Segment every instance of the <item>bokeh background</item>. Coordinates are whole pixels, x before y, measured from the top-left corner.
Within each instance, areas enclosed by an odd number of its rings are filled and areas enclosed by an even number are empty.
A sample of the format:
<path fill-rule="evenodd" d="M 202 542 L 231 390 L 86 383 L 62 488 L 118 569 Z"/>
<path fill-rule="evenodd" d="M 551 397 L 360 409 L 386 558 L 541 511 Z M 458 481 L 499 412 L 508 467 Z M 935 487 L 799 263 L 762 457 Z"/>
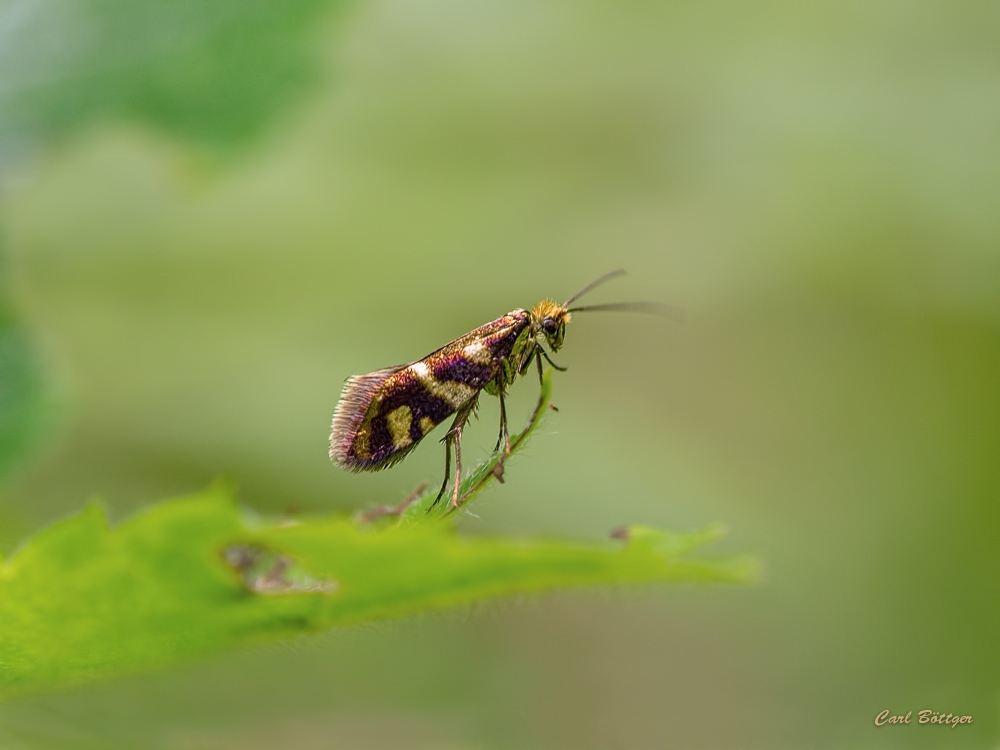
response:
<path fill-rule="evenodd" d="M 590 296 L 590 302 L 659 299 L 687 309 L 682 326 L 646 316 L 579 314 L 569 328 L 554 392 L 560 410 L 462 523 L 466 533 L 600 537 L 624 522 L 684 530 L 722 521 L 732 532 L 718 552 L 752 552 L 766 564 L 756 587 L 563 592 L 359 627 L 0 706 L 0 746 L 16 748 L 605 748 L 995 748 L 1000 742 L 1000 11 L 996 3 L 808 3 L 384 0 L 80 0 L 0 0 L 0 547 L 9 554 L 26 534 L 100 496 L 116 518 L 226 475 L 237 481 L 243 502 L 266 513 L 346 511 L 399 500 L 441 471 L 441 448 L 427 444 L 391 472 L 357 477 L 333 469 L 325 456 L 329 417 L 346 376 L 413 359 L 510 309 L 570 293 L 613 267 L 632 272 Z M 975 724 L 958 728 L 873 726 L 879 710 L 972 714 Z M 482 457 L 492 446 L 498 407 L 489 399 L 465 443 L 465 456 Z M 513 389 L 513 422 L 525 419 L 537 392 L 530 379 Z"/>

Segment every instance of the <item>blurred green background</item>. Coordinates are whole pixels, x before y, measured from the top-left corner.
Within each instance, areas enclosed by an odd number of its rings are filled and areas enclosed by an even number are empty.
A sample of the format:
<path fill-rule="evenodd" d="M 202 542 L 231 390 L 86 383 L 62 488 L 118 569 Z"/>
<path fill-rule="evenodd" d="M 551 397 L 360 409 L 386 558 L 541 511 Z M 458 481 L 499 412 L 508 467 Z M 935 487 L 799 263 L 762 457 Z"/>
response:
<path fill-rule="evenodd" d="M 467 533 L 602 536 L 624 522 L 686 529 L 721 520 L 732 530 L 724 549 L 753 552 L 766 563 L 766 580 L 754 588 L 556 593 L 340 631 L 172 670 L 0 705 L 0 746 L 16 748 L 707 748 L 995 748 L 1000 740 L 1000 60 L 997 3 L 689 3 L 234 0 L 0 0 L 0 533 L 6 554 L 28 533 L 101 495 L 118 518 L 161 498 L 198 489 L 223 473 L 235 479 L 245 503 L 264 512 L 349 510 L 401 500 L 419 481 L 439 479 L 442 449 L 429 443 L 391 472 L 356 477 L 333 469 L 325 456 L 329 417 L 346 376 L 413 359 L 510 309 L 565 296 L 613 267 L 631 271 L 588 301 L 665 300 L 688 310 L 683 326 L 643 316 L 580 314 L 570 326 L 554 393 L 560 410 L 462 524 Z M 972 714 L 971 727 L 873 726 L 880 710 Z M 498 407 L 488 398 L 463 454 L 479 458 L 492 449 Z M 528 380 L 513 390 L 513 422 L 526 418 L 538 386 Z"/>

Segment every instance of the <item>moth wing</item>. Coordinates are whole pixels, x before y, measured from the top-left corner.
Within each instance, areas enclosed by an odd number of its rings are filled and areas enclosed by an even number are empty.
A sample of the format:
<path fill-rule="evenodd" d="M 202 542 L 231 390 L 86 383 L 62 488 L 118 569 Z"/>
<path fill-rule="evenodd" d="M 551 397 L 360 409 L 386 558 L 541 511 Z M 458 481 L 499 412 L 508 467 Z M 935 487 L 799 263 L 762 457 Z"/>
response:
<path fill-rule="evenodd" d="M 508 353 L 513 341 L 527 322 L 527 313 L 517 310 L 454 340 L 416 361 L 349 378 L 345 384 L 333 417 L 330 440 L 330 458 L 337 465 L 350 471 L 376 471 L 392 465 L 406 456 L 429 431 L 477 397 L 479 391 L 488 385 L 497 374 L 497 352 Z M 496 343 L 490 337 L 503 336 Z"/>
<path fill-rule="evenodd" d="M 416 365 L 425 364 L 424 373 L 428 372 L 426 359 L 349 378 L 345 385 L 333 417 L 330 444 L 330 458 L 336 465 L 353 472 L 382 470 L 403 459 L 427 434 L 475 395 L 475 389 L 456 383 L 440 383 L 431 376 L 421 379 Z"/>
<path fill-rule="evenodd" d="M 361 470 L 353 450 L 358 431 L 364 421 L 374 401 L 379 401 L 378 396 L 389 378 L 413 363 L 407 363 L 378 370 L 367 374 L 351 376 L 346 380 L 332 418 L 329 455 L 332 462 L 340 467 L 354 471 Z"/>

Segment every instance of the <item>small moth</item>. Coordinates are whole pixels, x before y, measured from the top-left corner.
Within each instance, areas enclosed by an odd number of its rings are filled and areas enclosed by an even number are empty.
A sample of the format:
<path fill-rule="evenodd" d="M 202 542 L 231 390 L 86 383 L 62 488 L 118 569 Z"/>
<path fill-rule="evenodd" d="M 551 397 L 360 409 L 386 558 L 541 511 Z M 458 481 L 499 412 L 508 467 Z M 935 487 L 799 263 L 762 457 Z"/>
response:
<path fill-rule="evenodd" d="M 416 361 L 347 378 L 333 416 L 329 454 L 333 464 L 352 472 L 380 470 L 391 466 L 407 456 L 431 430 L 454 413 L 456 418 L 443 439 L 446 449 L 445 477 L 434 504 L 442 497 L 449 481 L 452 448 L 456 465 L 451 507 L 458 508 L 461 479 L 461 439 L 463 428 L 475 410 L 482 391 L 498 397 L 500 406 L 500 432 L 497 448 L 503 443 L 509 456 L 510 444 L 504 398 L 507 388 L 535 362 L 541 382 L 543 358 L 557 370 L 566 370 L 552 362 L 543 344 L 556 353 L 563 345 L 566 325 L 571 321 L 571 313 L 585 311 L 629 311 L 653 313 L 678 319 L 682 316 L 678 309 L 652 302 L 615 303 L 571 308 L 572 302 L 602 283 L 626 273 L 616 269 L 589 284 L 560 305 L 549 299 L 539 302 L 532 310 L 516 309 L 464 335 Z"/>

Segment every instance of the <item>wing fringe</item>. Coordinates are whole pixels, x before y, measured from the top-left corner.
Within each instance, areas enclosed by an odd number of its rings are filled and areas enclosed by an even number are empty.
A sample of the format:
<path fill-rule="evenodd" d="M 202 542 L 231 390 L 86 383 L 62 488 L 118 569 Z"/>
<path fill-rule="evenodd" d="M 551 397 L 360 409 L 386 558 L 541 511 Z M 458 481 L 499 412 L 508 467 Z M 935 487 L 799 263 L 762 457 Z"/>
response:
<path fill-rule="evenodd" d="M 373 468 L 370 463 L 351 459 L 349 454 L 359 429 L 373 400 L 388 377 L 408 366 L 398 365 L 362 375 L 351 376 L 346 380 L 332 418 L 329 454 L 330 460 L 337 466 L 349 471 L 358 472 Z"/>

